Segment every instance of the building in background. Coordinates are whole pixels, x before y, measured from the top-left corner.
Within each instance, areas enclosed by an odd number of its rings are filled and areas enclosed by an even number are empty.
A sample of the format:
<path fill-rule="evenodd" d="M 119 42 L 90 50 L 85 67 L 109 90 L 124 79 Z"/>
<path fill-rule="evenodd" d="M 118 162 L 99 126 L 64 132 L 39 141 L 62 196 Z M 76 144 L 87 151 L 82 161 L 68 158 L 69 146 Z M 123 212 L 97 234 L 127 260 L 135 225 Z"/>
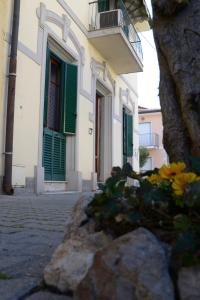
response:
<path fill-rule="evenodd" d="M 21 0 L 19 28 L 14 118 L 13 153 L 6 153 L 12 156 L 12 185 L 15 190 L 40 193 L 52 191 L 79 191 L 96 189 L 97 181 L 103 181 L 109 176 L 112 166 L 121 165 L 127 161 L 132 163 L 135 170 L 139 171 L 139 158 L 137 74 L 143 70 L 141 43 L 136 29 L 141 30 L 149 30 L 148 20 L 149 16 L 144 1 L 101 0 L 88 2 L 87 0 L 53 0 L 33 1 Z M 0 178 L 4 177 L 5 114 L 7 103 L 7 70 L 9 62 L 9 47 L 10 43 L 13 6 L 14 0 L 1 1 L 0 6 L 1 31 L 0 52 L 0 126 L 0 145 L 1 149 L 0 166 Z"/>
<path fill-rule="evenodd" d="M 162 117 L 161 110 L 159 109 L 149 109 L 141 107 L 139 107 L 139 145 L 144 147 L 148 149 L 149 153 L 149 156 L 146 163 L 145 164 L 142 168 L 143 171 L 155 169 L 153 168 L 160 168 L 163 164 L 167 164 L 168 162 L 168 157 L 166 152 L 164 149 L 162 141 L 163 137 L 163 132 Z"/>

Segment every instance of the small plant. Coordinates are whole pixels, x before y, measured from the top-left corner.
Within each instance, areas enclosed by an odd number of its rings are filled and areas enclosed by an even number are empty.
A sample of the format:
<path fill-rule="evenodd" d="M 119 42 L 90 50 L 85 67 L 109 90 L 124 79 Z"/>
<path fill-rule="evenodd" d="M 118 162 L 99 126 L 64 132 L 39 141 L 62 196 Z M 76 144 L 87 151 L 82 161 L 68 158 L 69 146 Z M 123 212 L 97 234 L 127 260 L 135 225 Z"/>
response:
<path fill-rule="evenodd" d="M 11 279 L 11 277 L 4 273 L 1 273 L 0 271 L 0 280 L 7 280 Z"/>
<path fill-rule="evenodd" d="M 172 259 L 173 265 L 177 268 L 181 266 L 187 266 L 196 264 L 200 264 L 200 178 L 195 172 L 186 172 L 186 165 L 183 163 L 173 163 L 168 166 L 164 165 L 162 168 L 147 172 L 143 174 L 136 174 L 132 169 L 131 165 L 127 163 L 122 168 L 116 167 L 112 168 L 111 176 L 106 180 L 105 184 L 100 187 L 102 192 L 95 195 L 92 201 L 88 206 L 86 212 L 89 216 L 95 220 L 96 230 L 103 230 L 111 234 L 114 238 L 131 231 L 141 226 L 150 230 L 162 240 L 172 245 Z M 128 186 L 126 177 L 130 177 L 139 181 L 139 186 Z"/>
<path fill-rule="evenodd" d="M 139 151 L 139 164 L 141 169 L 145 164 L 149 156 L 149 154 L 148 149 L 142 146 L 140 146 Z"/>

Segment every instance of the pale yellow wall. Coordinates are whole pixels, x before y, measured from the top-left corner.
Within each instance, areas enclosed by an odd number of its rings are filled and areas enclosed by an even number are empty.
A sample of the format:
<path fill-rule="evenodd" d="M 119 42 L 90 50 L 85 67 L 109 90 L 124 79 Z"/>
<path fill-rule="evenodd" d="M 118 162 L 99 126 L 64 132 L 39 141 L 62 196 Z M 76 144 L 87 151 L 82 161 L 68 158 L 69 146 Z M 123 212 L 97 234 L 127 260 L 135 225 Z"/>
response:
<path fill-rule="evenodd" d="M 34 168 L 38 163 L 38 152 L 39 130 L 41 90 L 41 75 L 43 66 L 36 63 L 20 50 L 18 52 L 18 63 L 16 93 L 15 114 L 14 139 L 14 156 L 13 165 L 20 168 L 25 177 L 34 177 Z M 93 113 L 94 105 L 83 96 L 79 94 L 78 99 L 79 102 L 77 139 L 78 143 L 78 171 L 81 171 L 83 179 L 87 180 L 91 179 L 91 174 L 93 171 L 93 159 L 94 155 L 93 140 L 93 134 L 89 135 L 89 128 L 93 129 L 94 125 L 89 119 L 89 115 Z M 21 13 L 19 33 L 19 40 L 31 53 L 36 53 L 37 48 L 38 28 L 38 19 L 36 13 L 36 9 L 40 7 L 40 0 L 31 1 L 21 0 Z M 68 16 L 71 21 L 70 28 L 77 37 L 79 42 L 85 49 L 85 64 L 83 74 L 83 88 L 87 93 L 91 94 L 91 81 L 92 77 L 90 65 L 92 58 L 102 63 L 106 60 L 101 55 L 89 42 L 87 38 L 70 16 Z M 139 170 L 138 155 L 138 147 L 137 94 L 137 82 L 136 75 L 131 76 L 127 76 L 127 79 L 134 90 L 134 92 L 130 90 L 130 99 L 134 104 L 134 108 L 129 100 L 127 104 L 127 99 L 123 99 L 123 105 L 125 105 L 133 112 L 135 108 L 134 129 L 134 147 L 135 151 L 133 161 L 135 170 Z M 114 147 L 113 160 L 114 165 L 121 165 L 122 159 L 122 124 L 117 120 L 113 120 Z M 73 11 L 85 26 L 88 25 L 88 1 L 77 1 L 66 1 Z M 121 108 L 119 98 L 119 88 L 125 90 L 129 88 L 123 80 L 113 72 L 112 68 L 107 64 L 112 77 L 116 82 L 115 109 L 114 114 L 119 116 L 121 112 Z M 60 6 L 56 0 L 43 0 L 42 3 L 44 3 L 47 9 L 52 11 L 62 17 L 63 14 L 67 15 L 67 12 Z M 62 40 L 62 34 L 61 30 L 57 25 L 47 22 L 46 25 Z M 69 38 L 66 45 L 72 48 L 76 54 L 77 51 Z M 110 90 L 112 88 L 107 78 L 106 84 Z M 102 74 L 100 74 L 101 79 L 104 80 Z"/>
<path fill-rule="evenodd" d="M 93 130 L 91 135 L 90 133 L 89 135 L 89 128 L 91 128 L 94 130 L 94 126 L 92 122 L 89 121 L 89 113 L 92 112 L 92 103 L 88 102 L 85 98 L 81 96 L 80 99 L 80 112 L 81 112 L 79 117 L 79 130 L 77 133 L 80 147 L 79 148 L 79 170 L 84 170 L 83 175 L 84 175 L 84 179 L 88 179 L 87 180 L 91 179 L 91 175 L 93 166 L 93 135 L 94 131 Z"/>
<path fill-rule="evenodd" d="M 0 3 L 0 176 L 4 175 L 3 174 L 3 168 L 4 154 L 3 156 L 4 148 L 4 128 L 5 108 L 6 110 L 5 103 L 5 91 L 7 79 L 6 74 L 7 73 L 8 59 L 7 60 L 8 55 L 7 51 L 8 49 L 8 45 L 6 41 L 5 40 L 5 33 L 10 31 L 10 23 L 12 8 L 12 1 L 8 0 L 1 0 Z"/>
<path fill-rule="evenodd" d="M 25 167 L 25 176 L 33 176 L 34 172 L 34 168 L 37 164 L 38 152 L 38 141 L 39 125 L 40 85 L 40 67 L 31 60 L 25 55 L 18 51 L 18 65 L 17 72 L 16 93 L 15 102 L 14 137 L 13 146 L 14 150 L 13 161 L 13 165 L 17 166 L 21 166 Z"/>
<path fill-rule="evenodd" d="M 154 113 L 142 114 L 144 115 L 139 114 L 139 123 L 150 122 L 151 124 L 151 133 L 155 133 L 159 135 L 159 148 L 157 149 L 148 149 L 149 151 L 149 156 L 152 157 L 152 167 L 155 168 L 160 168 L 163 164 L 167 164 L 167 156 L 166 152 L 163 147 L 163 141 L 162 143 L 163 137 L 163 132 L 162 117 L 161 112 L 156 112 L 158 113 Z"/>

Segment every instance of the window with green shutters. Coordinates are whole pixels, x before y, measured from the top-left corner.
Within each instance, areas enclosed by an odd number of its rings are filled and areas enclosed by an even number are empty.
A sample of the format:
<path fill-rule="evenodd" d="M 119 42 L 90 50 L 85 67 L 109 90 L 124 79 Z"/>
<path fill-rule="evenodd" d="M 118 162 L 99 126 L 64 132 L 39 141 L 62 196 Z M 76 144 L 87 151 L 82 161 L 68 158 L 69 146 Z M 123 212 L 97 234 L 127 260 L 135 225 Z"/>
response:
<path fill-rule="evenodd" d="M 75 65 L 67 64 L 48 49 L 47 50 L 46 75 L 45 86 L 44 116 L 43 146 L 43 164 L 45 172 L 45 180 L 50 181 L 65 181 L 66 177 L 66 134 L 76 134 L 76 120 L 77 98 L 77 66 Z"/>
<path fill-rule="evenodd" d="M 109 11 L 109 0 L 99 0 L 98 3 L 98 11 L 100 12 Z"/>
<path fill-rule="evenodd" d="M 123 108 L 123 151 L 124 163 L 128 162 L 127 161 L 127 158 L 133 156 L 133 116 L 129 114 Z"/>

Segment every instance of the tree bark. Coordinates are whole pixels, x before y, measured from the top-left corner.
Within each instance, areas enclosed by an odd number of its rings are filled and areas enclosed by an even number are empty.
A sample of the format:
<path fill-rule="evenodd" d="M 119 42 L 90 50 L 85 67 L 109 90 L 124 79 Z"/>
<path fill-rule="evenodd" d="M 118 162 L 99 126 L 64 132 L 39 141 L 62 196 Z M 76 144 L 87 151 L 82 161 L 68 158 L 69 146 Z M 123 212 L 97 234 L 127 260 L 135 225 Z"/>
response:
<path fill-rule="evenodd" d="M 153 29 L 155 42 L 157 50 L 160 72 L 160 82 L 159 89 L 160 101 L 163 118 L 163 128 L 164 126 L 163 140 L 164 146 L 169 156 L 170 161 L 185 161 L 189 166 L 189 160 L 190 156 L 200 156 L 200 1 L 194 0 L 152 0 L 153 16 Z"/>

